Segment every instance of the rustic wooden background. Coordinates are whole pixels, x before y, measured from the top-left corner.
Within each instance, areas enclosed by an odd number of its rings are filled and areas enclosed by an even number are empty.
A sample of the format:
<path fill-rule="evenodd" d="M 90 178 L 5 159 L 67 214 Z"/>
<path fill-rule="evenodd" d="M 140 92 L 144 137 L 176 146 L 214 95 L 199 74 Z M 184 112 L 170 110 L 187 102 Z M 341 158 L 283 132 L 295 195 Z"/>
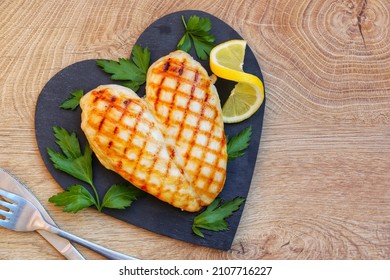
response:
<path fill-rule="evenodd" d="M 0 166 L 10 171 L 31 188 L 63 229 L 111 248 L 145 259 L 390 259 L 390 254 L 390 33 L 390 0 L 307 0 L 199 1 L 59 0 L 1 0 L 0 8 Z M 128 56 L 137 38 L 148 25 L 163 15 L 185 9 L 204 10 L 224 20 L 243 36 L 254 51 L 264 75 L 267 98 L 263 135 L 252 185 L 240 225 L 231 251 L 220 251 L 188 244 L 154 234 L 88 209 L 75 215 L 67 214 L 47 202 L 48 198 L 60 189 L 46 169 L 39 155 L 34 132 L 34 114 L 37 97 L 47 81 L 61 69 L 77 61 L 94 58 L 116 58 Z M 17 233 L 0 228 L 0 259 L 61 259 L 63 258 L 36 233 Z M 99 255 L 77 246 L 87 258 L 100 259 Z"/>

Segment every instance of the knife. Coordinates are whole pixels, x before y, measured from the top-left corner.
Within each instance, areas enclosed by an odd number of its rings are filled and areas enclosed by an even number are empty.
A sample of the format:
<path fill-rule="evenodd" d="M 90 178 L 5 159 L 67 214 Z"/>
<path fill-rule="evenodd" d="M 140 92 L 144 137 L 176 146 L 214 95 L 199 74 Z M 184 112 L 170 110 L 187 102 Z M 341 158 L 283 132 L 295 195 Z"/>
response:
<path fill-rule="evenodd" d="M 42 214 L 46 221 L 52 224 L 52 225 L 56 225 L 53 220 L 36 197 L 25 185 L 20 182 L 12 175 L 0 167 L 0 188 L 10 192 L 20 195 L 27 199 L 35 205 L 39 210 Z M 52 233 L 41 230 L 36 231 L 44 238 L 67 259 L 76 260 L 83 260 L 85 259 L 69 241 Z"/>

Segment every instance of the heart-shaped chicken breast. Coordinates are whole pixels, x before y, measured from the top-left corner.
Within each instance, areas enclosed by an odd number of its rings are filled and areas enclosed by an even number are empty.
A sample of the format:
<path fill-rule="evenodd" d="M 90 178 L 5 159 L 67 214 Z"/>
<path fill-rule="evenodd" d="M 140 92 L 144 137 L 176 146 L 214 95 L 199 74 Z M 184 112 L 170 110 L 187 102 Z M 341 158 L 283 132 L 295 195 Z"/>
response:
<path fill-rule="evenodd" d="M 114 171 L 137 187 L 174 206 L 186 211 L 194 212 L 211 203 L 221 191 L 225 183 L 227 160 L 226 142 L 219 97 L 205 69 L 189 55 L 181 51 L 175 51 L 152 64 L 148 70 L 145 99 L 141 98 L 128 88 L 116 85 L 100 86 L 86 94 L 81 100 L 82 118 L 81 126 L 92 149 L 102 164 L 107 168 Z"/>

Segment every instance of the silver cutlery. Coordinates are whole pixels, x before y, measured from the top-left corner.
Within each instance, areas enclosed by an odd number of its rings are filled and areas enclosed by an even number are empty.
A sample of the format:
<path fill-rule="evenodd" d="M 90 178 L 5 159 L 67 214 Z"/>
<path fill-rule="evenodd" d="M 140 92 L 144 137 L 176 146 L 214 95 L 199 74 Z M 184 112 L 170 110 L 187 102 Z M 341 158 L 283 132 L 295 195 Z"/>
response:
<path fill-rule="evenodd" d="M 33 194 L 29 188 L 22 183 L 10 173 L 0 167 L 0 188 L 4 190 L 21 196 L 28 200 L 37 207 L 46 221 L 52 225 L 56 225 L 54 221 L 40 202 L 37 197 Z M 39 234 L 49 243 L 62 255 L 67 259 L 74 260 L 83 260 L 85 259 L 80 253 L 68 240 L 61 237 L 55 234 L 42 230 L 37 230 L 38 234 Z"/>
<path fill-rule="evenodd" d="M 111 250 L 76 236 L 48 223 L 43 217 L 40 212 L 31 202 L 20 196 L 0 189 L 0 196 L 4 199 L 0 201 L 0 219 L 0 226 L 17 231 L 29 231 L 44 230 L 58 235 L 71 241 L 75 242 L 100 254 L 110 259 L 123 260 L 136 260 L 137 258 L 128 256 L 124 254 Z"/>

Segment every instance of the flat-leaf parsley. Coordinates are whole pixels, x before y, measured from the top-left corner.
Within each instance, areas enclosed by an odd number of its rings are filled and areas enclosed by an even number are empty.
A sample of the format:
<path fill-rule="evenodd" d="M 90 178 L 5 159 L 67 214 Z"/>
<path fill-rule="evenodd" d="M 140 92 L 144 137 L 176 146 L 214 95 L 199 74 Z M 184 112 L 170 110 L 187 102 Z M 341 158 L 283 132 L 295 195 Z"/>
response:
<path fill-rule="evenodd" d="M 65 100 L 60 106 L 60 108 L 67 110 L 74 110 L 79 106 L 80 100 L 83 96 L 84 95 L 84 91 L 82 90 L 76 90 L 70 93 L 71 97 Z"/>
<path fill-rule="evenodd" d="M 56 168 L 84 182 L 89 184 L 93 191 L 94 196 L 83 186 L 79 184 L 75 185 L 69 186 L 66 191 L 57 194 L 49 198 L 49 202 L 53 203 L 57 206 L 64 206 L 64 212 L 76 212 L 93 205 L 100 211 L 104 207 L 108 208 L 123 209 L 127 207 L 143 193 L 142 191 L 129 184 L 113 184 L 106 193 L 101 204 L 93 181 L 92 170 L 92 151 L 87 143 L 84 149 L 84 153 L 82 153 L 78 139 L 74 132 L 70 133 L 65 129 L 60 127 L 54 127 L 53 129 L 57 144 L 62 152 L 57 152 L 50 148 L 46 149 L 50 158 Z"/>
<path fill-rule="evenodd" d="M 240 132 L 232 137 L 232 138 L 227 140 L 227 146 L 228 160 L 231 161 L 239 157 L 243 156 L 246 150 L 249 146 L 252 133 L 252 128 L 253 127 L 249 126 L 248 127 L 244 129 Z"/>
<path fill-rule="evenodd" d="M 207 60 L 211 50 L 214 46 L 215 37 L 209 33 L 212 27 L 211 20 L 207 18 L 202 18 L 194 15 L 190 17 L 186 23 L 183 15 L 182 17 L 182 21 L 186 31 L 185 33 L 177 45 L 177 49 L 184 50 L 182 51 L 189 52 L 192 46 L 191 40 L 193 42 L 197 56 L 203 60 Z"/>
<path fill-rule="evenodd" d="M 96 60 L 96 64 L 103 69 L 103 71 L 111 75 L 111 80 L 116 80 L 123 81 L 122 85 L 130 88 L 134 91 L 137 91 L 141 85 L 145 83 L 147 71 L 150 63 L 150 54 L 149 50 L 138 45 L 135 45 L 132 52 L 130 59 L 121 58 L 117 61 L 100 59 Z"/>
<path fill-rule="evenodd" d="M 223 204 L 219 206 L 221 199 L 219 198 L 215 199 L 204 211 L 194 218 L 194 221 L 192 226 L 192 230 L 197 236 L 204 237 L 203 233 L 198 229 L 204 229 L 214 231 L 221 231 L 228 230 L 228 224 L 225 219 L 229 217 L 236 211 L 237 211 L 245 200 L 243 197 L 238 197 L 234 199 Z"/>

